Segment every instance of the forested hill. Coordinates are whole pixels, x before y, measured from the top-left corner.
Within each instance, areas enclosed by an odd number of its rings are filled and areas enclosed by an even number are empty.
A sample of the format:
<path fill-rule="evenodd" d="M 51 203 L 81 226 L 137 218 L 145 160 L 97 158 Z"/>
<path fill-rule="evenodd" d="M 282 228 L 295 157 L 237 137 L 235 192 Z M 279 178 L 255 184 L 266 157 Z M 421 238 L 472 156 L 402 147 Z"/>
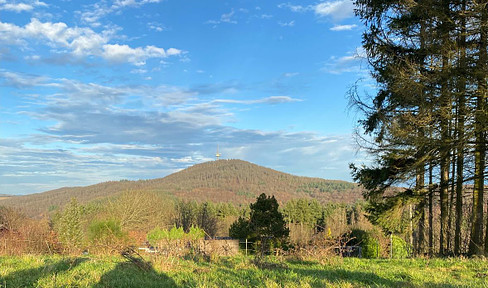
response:
<path fill-rule="evenodd" d="M 126 180 L 106 182 L 84 187 L 62 188 L 42 193 L 13 197 L 9 199 L 0 200 L 0 205 L 14 206 L 23 208 L 30 216 L 39 215 L 53 208 L 61 207 L 74 197 L 81 203 L 113 196 L 128 190 L 148 191 L 182 199 L 205 201 L 243 203 L 250 203 L 261 193 L 273 195 L 282 203 L 294 198 L 314 198 L 322 202 L 331 202 L 352 203 L 362 198 L 360 189 L 356 184 L 343 181 L 295 176 L 260 166 L 241 160 L 219 160 L 195 165 L 186 169 L 163 178 L 148 180 L 130 181 Z"/>

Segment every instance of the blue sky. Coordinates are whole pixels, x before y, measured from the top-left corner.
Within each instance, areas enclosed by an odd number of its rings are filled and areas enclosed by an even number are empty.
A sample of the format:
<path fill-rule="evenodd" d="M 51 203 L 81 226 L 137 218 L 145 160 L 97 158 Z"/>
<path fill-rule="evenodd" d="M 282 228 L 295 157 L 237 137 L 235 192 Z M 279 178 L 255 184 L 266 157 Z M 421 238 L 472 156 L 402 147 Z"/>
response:
<path fill-rule="evenodd" d="M 238 1 L 128 0 L 76 1 L 0 0 L 0 193 L 19 194 L 35 193 L 66 186 L 88 185 L 104 181 L 126 179 L 135 180 L 162 177 L 197 163 L 214 160 L 217 144 L 224 159 L 240 159 L 297 175 L 350 180 L 348 162 L 362 162 L 363 155 L 357 153 L 352 136 L 356 119 L 354 112 L 348 112 L 346 93 L 356 80 L 367 77 L 361 46 L 362 26 L 354 16 L 352 2 L 348 0 L 330 1 Z"/>

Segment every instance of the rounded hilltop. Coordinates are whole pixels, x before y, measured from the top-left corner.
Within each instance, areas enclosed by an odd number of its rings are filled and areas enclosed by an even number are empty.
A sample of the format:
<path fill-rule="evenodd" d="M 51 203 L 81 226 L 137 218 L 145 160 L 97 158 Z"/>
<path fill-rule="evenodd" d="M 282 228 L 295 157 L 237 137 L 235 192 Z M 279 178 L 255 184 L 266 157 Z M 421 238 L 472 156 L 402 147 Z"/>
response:
<path fill-rule="evenodd" d="M 147 180 L 130 181 L 126 180 L 118 181 L 111 181 L 83 187 L 67 187 L 35 194 L 14 197 L 10 199 L 0 200 L 2 205 L 12 206 L 22 208 L 27 214 L 35 216 L 46 212 L 52 207 L 62 207 L 72 198 L 76 198 L 81 203 L 115 196 L 128 190 L 153 192 L 163 197 L 184 199 L 201 201 L 228 202 L 239 204 L 246 204 L 254 201 L 256 197 L 262 193 L 275 196 L 279 202 L 284 202 L 297 198 L 305 198 L 316 199 L 321 202 L 329 202 L 352 203 L 362 198 L 361 194 L 362 190 L 355 184 L 343 181 L 297 176 L 281 172 L 245 161 L 236 159 L 220 159 L 194 165 L 185 169 L 162 178 Z"/>

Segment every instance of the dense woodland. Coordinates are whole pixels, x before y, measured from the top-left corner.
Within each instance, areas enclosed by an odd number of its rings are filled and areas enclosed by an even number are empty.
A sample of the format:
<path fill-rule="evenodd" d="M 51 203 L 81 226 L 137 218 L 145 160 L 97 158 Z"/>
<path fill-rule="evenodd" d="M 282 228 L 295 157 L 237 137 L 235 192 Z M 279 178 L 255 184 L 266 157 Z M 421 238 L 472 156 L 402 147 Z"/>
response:
<path fill-rule="evenodd" d="M 363 45 L 377 88 L 374 95 L 360 95 L 353 89 L 351 95 L 352 105 L 362 113 L 358 135 L 361 145 L 376 157 L 376 164 L 369 167 L 357 167 L 352 165 L 354 176 L 368 191 L 364 194 L 369 203 L 370 220 L 389 231 L 407 230 L 418 254 L 459 255 L 463 254 L 478 255 L 488 254 L 488 216 L 486 212 L 486 200 L 488 113 L 488 1 L 451 0 L 433 1 L 386 1 L 356 0 L 356 13 L 367 27 L 363 37 Z M 401 192 L 391 193 L 386 190 L 394 185 L 408 188 Z"/>
<path fill-rule="evenodd" d="M 63 188 L 41 193 L 0 199 L 0 205 L 21 208 L 26 215 L 38 217 L 48 212 L 63 207 L 74 197 L 81 203 L 86 203 L 98 199 L 117 196 L 127 190 L 152 192 L 170 199 L 185 199 L 189 200 L 219 202 L 231 202 L 235 204 L 248 204 L 262 193 L 274 195 L 280 203 L 297 198 L 315 199 L 322 203 L 332 202 L 353 203 L 362 198 L 362 189 L 356 184 L 343 181 L 304 177 L 300 177 L 284 173 L 240 160 L 220 160 L 195 165 L 181 171 L 159 179 L 132 181 L 127 180 L 106 182 L 86 187 Z"/>

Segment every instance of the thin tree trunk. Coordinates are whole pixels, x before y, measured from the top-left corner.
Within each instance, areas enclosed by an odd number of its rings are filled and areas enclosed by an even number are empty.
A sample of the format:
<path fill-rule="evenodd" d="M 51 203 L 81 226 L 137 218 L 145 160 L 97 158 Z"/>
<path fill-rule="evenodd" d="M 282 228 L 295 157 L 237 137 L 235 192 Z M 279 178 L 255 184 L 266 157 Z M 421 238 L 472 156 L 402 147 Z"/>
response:
<path fill-rule="evenodd" d="M 450 41 L 449 34 L 450 31 L 449 26 L 448 16 L 450 13 L 449 1 L 445 0 L 442 1 L 443 17 L 440 29 L 442 40 L 443 48 L 441 52 L 442 62 L 441 74 L 440 109 L 440 134 L 441 139 L 440 150 L 440 213 L 440 231 L 439 252 L 441 255 L 445 255 L 447 246 L 448 212 L 448 201 L 450 150 L 449 127 L 451 110 L 450 109 L 450 99 L 448 78 L 449 72 L 449 45 Z"/>
<path fill-rule="evenodd" d="M 453 219 L 453 213 L 455 189 L 455 167 L 456 159 L 454 151 L 453 152 L 451 166 L 451 188 L 449 191 L 449 206 L 448 217 L 447 246 L 447 250 L 448 254 L 453 252 L 452 237 L 453 233 L 452 229 Z"/>
<path fill-rule="evenodd" d="M 429 220 L 428 218 L 429 226 L 429 256 L 433 256 L 434 252 L 434 240 L 433 219 L 433 198 L 434 194 L 433 183 L 433 168 L 431 163 L 429 166 L 429 192 L 428 196 L 429 210 Z"/>
<path fill-rule="evenodd" d="M 459 43 L 459 49 L 460 53 L 459 57 L 460 75 L 458 85 L 458 92 L 459 94 L 458 99 L 457 120 L 456 133 L 458 145 L 457 144 L 456 171 L 456 211 L 455 224 L 454 247 L 454 251 L 455 255 L 461 255 L 461 228 L 463 217 L 463 197 L 464 169 L 464 148 L 465 144 L 464 135 L 465 118 L 466 110 L 465 104 L 466 98 L 466 79 L 464 75 L 467 69 L 466 64 L 466 20 L 465 16 L 461 16 L 461 29 Z M 466 0 L 463 0 L 461 10 L 466 11 Z"/>
<path fill-rule="evenodd" d="M 416 242 L 416 248 L 415 250 L 416 254 L 420 254 L 422 249 L 424 238 L 424 223 L 425 219 L 424 208 L 424 200 L 416 207 L 420 212 L 420 218 L 418 224 L 418 236 Z M 423 164 L 417 168 L 416 175 L 416 194 L 419 195 L 425 199 L 425 185 L 425 168 Z M 420 134 L 424 134 L 422 130 L 420 130 Z"/>

